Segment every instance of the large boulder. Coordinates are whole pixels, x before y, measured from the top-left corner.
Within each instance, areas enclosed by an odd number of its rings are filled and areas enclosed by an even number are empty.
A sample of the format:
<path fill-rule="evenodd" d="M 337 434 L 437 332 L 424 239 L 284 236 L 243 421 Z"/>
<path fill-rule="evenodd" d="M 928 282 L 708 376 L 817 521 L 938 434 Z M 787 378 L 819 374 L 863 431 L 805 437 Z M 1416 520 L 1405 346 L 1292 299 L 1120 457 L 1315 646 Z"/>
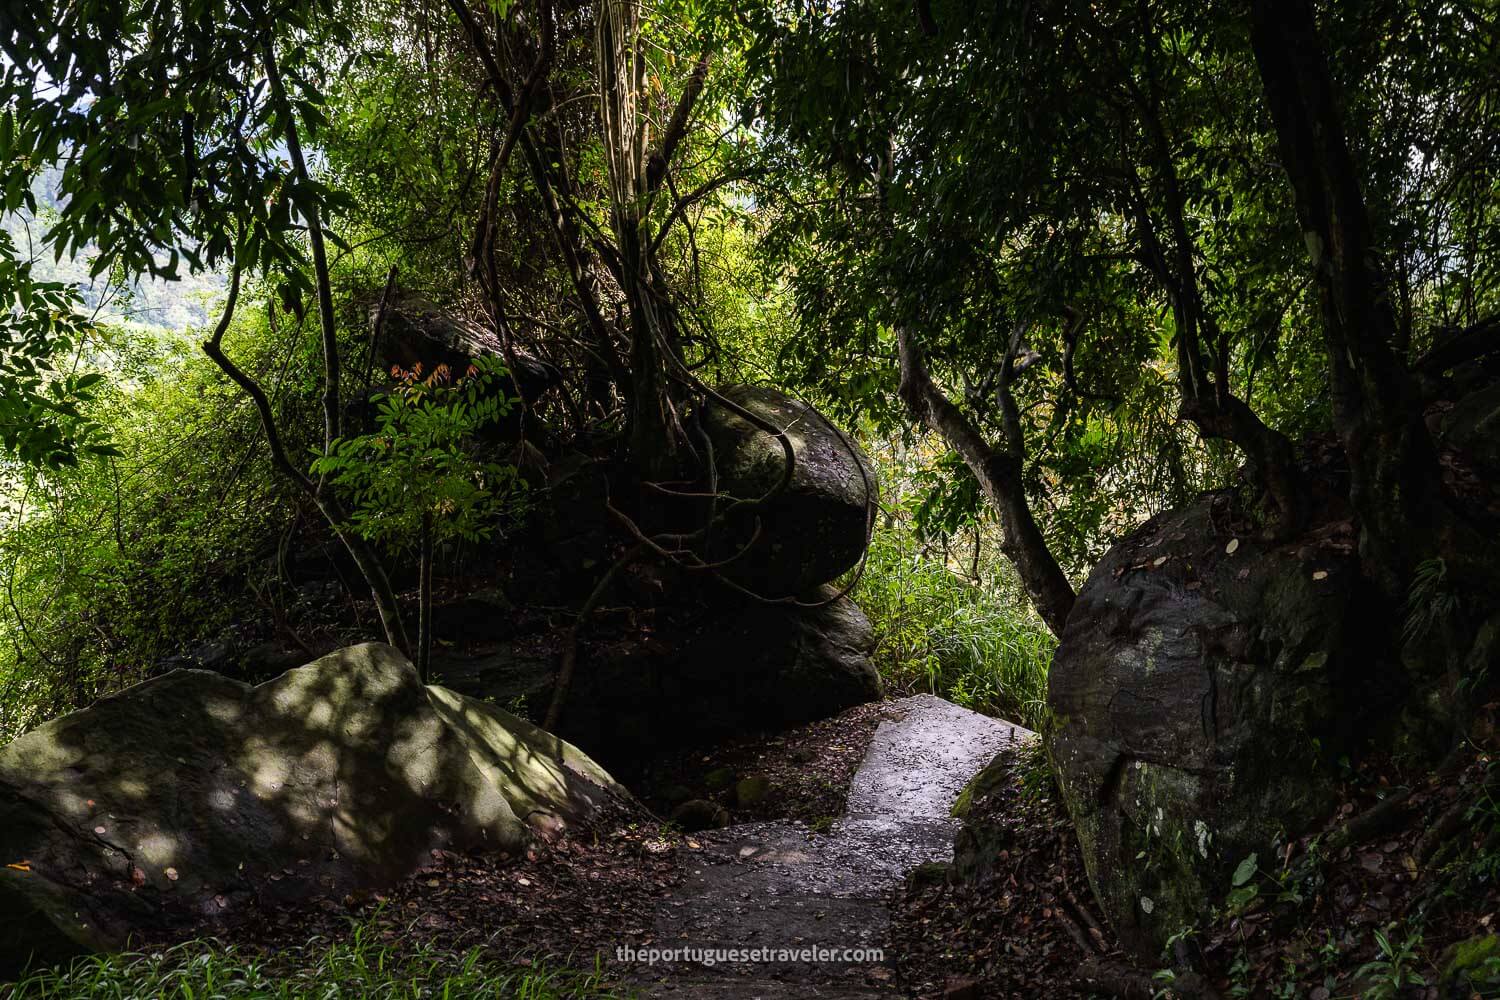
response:
<path fill-rule="evenodd" d="M 0 981 L 18 971 L 31 955 L 46 961 L 87 949 L 118 949 L 133 935 L 154 935 L 184 926 L 233 921 L 254 906 L 279 905 L 392 882 L 425 863 L 436 849 L 522 849 L 537 831 L 551 835 L 627 794 L 608 775 L 572 746 L 490 705 L 420 682 L 410 662 L 386 645 L 365 645 L 344 649 L 254 688 L 209 671 L 177 670 L 42 726 L 0 750 Z"/>
<path fill-rule="evenodd" d="M 1353 746 L 1360 723 L 1355 706 L 1378 706 L 1381 674 L 1358 578 L 1352 525 L 1333 519 L 1292 544 L 1267 548 L 1246 525 L 1236 530 L 1230 496 L 1221 492 L 1155 518 L 1112 548 L 1092 572 L 1069 619 L 1051 668 L 1048 699 L 1055 718 L 1048 747 L 1097 898 L 1123 941 L 1146 958 L 1156 958 L 1168 936 L 1194 923 L 1229 891 L 1233 869 L 1253 852 L 1269 864 L 1274 846 L 1328 814 L 1336 801 L 1336 757 Z"/>
<path fill-rule="evenodd" d="M 611 492 L 608 464 L 576 451 L 556 458 L 549 467 L 545 484 L 530 494 L 525 531 L 517 534 L 507 555 L 509 568 L 507 588 L 510 599 L 518 604 L 582 604 L 618 555 L 615 523 L 606 504 Z"/>
<path fill-rule="evenodd" d="M 559 729 L 615 769 L 628 768 L 664 748 L 713 741 L 750 732 L 772 731 L 831 716 L 846 708 L 882 697 L 881 681 L 870 658 L 875 642 L 870 623 L 853 602 L 825 588 L 812 595 L 828 603 L 813 607 L 745 602 L 659 617 L 648 636 L 591 647 L 579 663 Z"/>
<path fill-rule="evenodd" d="M 387 305 L 384 324 L 375 347 L 375 361 L 384 369 L 395 367 L 410 370 L 421 364 L 423 372 L 430 372 L 444 364 L 455 377 L 462 376 L 470 363 L 481 358 L 505 359 L 504 347 L 497 333 L 491 328 L 444 310 L 420 298 L 403 298 Z M 558 383 L 560 375 L 554 367 L 519 353 L 515 358 L 519 387 L 526 399 L 533 399 Z M 371 305 L 370 316 L 372 327 L 379 315 L 379 303 Z M 508 394 L 515 396 L 517 385 L 507 385 Z"/>
<path fill-rule="evenodd" d="M 750 550 L 725 572 L 766 596 L 778 597 L 808 593 L 854 567 L 865 551 L 878 499 L 878 484 L 874 469 L 858 445 L 811 406 L 766 386 L 733 386 L 719 392 L 734 405 L 782 431 L 791 446 L 794 458 L 791 479 L 762 506 L 747 510 L 722 533 L 721 556 L 728 557 L 753 540 Z M 705 410 L 704 425 L 713 447 L 720 492 L 739 500 L 755 500 L 777 491 L 786 470 L 786 453 L 780 439 L 729 406 L 714 400 Z"/>
<path fill-rule="evenodd" d="M 870 657 L 876 642 L 869 621 L 852 601 L 842 597 L 822 607 L 715 603 L 631 610 L 635 625 L 611 630 L 609 616 L 597 622 L 582 650 L 558 732 L 619 774 L 665 749 L 781 729 L 837 714 L 845 708 L 882 697 L 880 679 Z M 527 703 L 529 714 L 539 718 L 550 702 L 560 654 L 548 636 L 527 632 L 468 651 L 434 652 L 433 673 L 440 683 L 465 694 L 499 704 Z M 813 595 L 823 600 L 835 596 L 830 587 Z"/>
<path fill-rule="evenodd" d="M 1441 439 L 1443 444 L 1456 450 L 1490 479 L 1500 479 L 1500 381 L 1481 389 L 1462 396 L 1441 420 Z"/>

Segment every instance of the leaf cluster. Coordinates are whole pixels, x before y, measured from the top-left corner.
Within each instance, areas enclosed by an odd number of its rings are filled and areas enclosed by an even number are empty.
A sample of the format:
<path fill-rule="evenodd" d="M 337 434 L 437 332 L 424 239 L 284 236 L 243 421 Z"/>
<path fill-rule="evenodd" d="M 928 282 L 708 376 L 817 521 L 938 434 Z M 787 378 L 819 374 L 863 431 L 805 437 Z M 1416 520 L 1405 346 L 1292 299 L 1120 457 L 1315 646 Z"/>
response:
<path fill-rule="evenodd" d="M 311 470 L 348 496 L 351 526 L 365 539 L 404 545 L 416 545 L 426 524 L 432 526 L 436 542 L 451 539 L 478 541 L 489 537 L 501 515 L 517 513 L 524 484 L 513 464 L 490 461 L 481 456 L 479 435 L 509 413 L 514 402 L 497 389 L 506 372 L 501 362 L 481 358 L 456 381 L 442 365 L 424 378 L 420 369 L 395 373 L 399 385 L 377 399 L 376 429 L 368 434 L 336 440 L 326 454 L 318 453 Z"/>
<path fill-rule="evenodd" d="M 92 335 L 92 325 L 81 312 L 77 289 L 58 282 L 40 280 L 34 275 L 32 261 L 22 258 L 9 234 L 0 230 L 0 452 L 26 465 L 53 468 L 76 464 L 81 456 L 118 456 L 118 451 L 107 442 L 100 426 L 86 415 L 83 408 L 92 401 L 104 377 L 96 372 L 77 373 L 64 368 Z"/>

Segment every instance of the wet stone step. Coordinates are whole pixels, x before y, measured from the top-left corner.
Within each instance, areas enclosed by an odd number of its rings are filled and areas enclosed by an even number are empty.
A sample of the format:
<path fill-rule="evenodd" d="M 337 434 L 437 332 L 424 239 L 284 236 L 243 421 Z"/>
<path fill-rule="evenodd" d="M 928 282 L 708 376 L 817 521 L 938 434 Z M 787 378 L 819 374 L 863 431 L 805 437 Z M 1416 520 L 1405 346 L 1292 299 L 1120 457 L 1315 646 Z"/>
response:
<path fill-rule="evenodd" d="M 636 963 L 631 980 L 650 997 L 691 997 L 709 1000 L 780 1000 L 793 997 L 844 1000 L 897 995 L 892 957 L 884 954 L 891 894 L 911 870 L 925 863 L 951 860 L 957 823 L 949 817 L 952 805 L 970 779 L 1002 751 L 1019 750 L 1036 736 L 1026 729 L 969 711 L 928 694 L 896 701 L 899 717 L 882 722 L 851 784 L 847 814 L 823 835 L 795 823 L 746 824 L 695 836 L 696 855 L 688 857 L 689 874 L 683 885 L 663 900 L 655 918 L 656 948 L 701 950 L 657 964 Z M 819 961 L 734 961 L 720 957 L 737 949 L 810 949 L 825 949 Z M 694 959 L 704 948 L 715 953 L 710 965 Z"/>

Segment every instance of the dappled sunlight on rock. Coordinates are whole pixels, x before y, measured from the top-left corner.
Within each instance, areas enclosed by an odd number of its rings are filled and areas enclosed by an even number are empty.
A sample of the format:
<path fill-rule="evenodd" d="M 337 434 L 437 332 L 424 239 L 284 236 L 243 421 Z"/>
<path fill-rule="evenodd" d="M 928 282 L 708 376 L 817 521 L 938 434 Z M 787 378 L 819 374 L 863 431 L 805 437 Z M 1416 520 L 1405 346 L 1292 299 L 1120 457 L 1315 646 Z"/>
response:
<path fill-rule="evenodd" d="M 176 671 L 55 721 L 0 750 L 0 853 L 27 863 L 0 873 L 0 975 L 15 971 L 32 951 L 54 958 L 73 948 L 114 949 L 131 934 L 158 932 L 202 920 L 233 921 L 256 903 L 282 905 L 388 883 L 431 861 L 433 850 L 522 849 L 538 827 L 552 830 L 627 792 L 577 750 L 511 716 L 440 688 L 424 688 L 411 664 L 390 647 L 372 644 L 345 649 L 254 688 L 209 672 Z"/>
<path fill-rule="evenodd" d="M 204 701 L 204 711 L 213 718 L 221 723 L 232 724 L 240 719 L 244 710 L 243 704 L 238 700 L 215 698 L 209 698 Z"/>
<path fill-rule="evenodd" d="M 116 783 L 114 790 L 125 798 L 137 800 L 146 798 L 150 792 L 148 783 L 143 779 L 131 777 L 123 779 Z"/>
<path fill-rule="evenodd" d="M 141 862 L 163 868 L 172 865 L 179 860 L 181 849 L 177 839 L 162 832 L 153 832 L 140 837 L 134 845 L 134 852 Z"/>

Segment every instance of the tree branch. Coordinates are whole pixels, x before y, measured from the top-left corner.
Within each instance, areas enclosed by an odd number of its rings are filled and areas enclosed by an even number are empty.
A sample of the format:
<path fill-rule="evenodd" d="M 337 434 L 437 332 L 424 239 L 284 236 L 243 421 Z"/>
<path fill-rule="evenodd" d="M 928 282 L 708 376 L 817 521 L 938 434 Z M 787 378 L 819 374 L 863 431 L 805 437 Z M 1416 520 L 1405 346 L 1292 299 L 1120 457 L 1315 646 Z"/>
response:
<path fill-rule="evenodd" d="M 337 537 L 343 542 L 369 586 L 388 643 L 406 653 L 411 652 L 398 604 L 388 578 L 378 558 L 365 542 L 345 526 L 345 513 L 331 492 L 320 490 L 317 483 L 291 461 L 279 431 L 269 397 L 256 380 L 233 362 L 223 351 L 222 341 L 232 322 L 240 294 L 241 268 L 237 259 L 232 266 L 226 303 L 210 339 L 201 344 L 203 351 L 253 402 L 265 432 L 273 463 L 320 512 Z"/>
<path fill-rule="evenodd" d="M 648 193 L 654 193 L 659 187 L 686 132 L 693 108 L 703 89 L 712 54 L 705 50 L 699 57 L 663 135 L 661 145 L 649 158 L 646 177 Z"/>
<path fill-rule="evenodd" d="M 1500 316 L 1492 316 L 1464 328 L 1458 329 L 1447 328 L 1439 332 L 1435 345 L 1412 364 L 1412 371 L 1426 377 L 1437 377 L 1462 364 L 1495 353 L 1500 353 Z"/>
<path fill-rule="evenodd" d="M 335 440 L 342 436 L 342 411 L 340 401 L 341 368 L 328 262 L 322 226 L 316 205 L 309 203 L 299 207 L 305 216 L 313 262 L 324 358 L 325 380 L 323 396 L 325 453 Z M 287 96 L 274 52 L 274 39 L 266 32 L 264 62 L 272 98 L 285 120 L 285 136 L 289 158 L 299 187 L 308 188 L 311 182 L 302 150 L 296 117 Z"/>
<path fill-rule="evenodd" d="M 991 446 L 968 418 L 942 392 L 930 377 L 921 351 L 909 329 L 897 327 L 900 368 L 900 394 L 914 418 L 932 428 L 959 454 L 1000 516 L 1005 535 L 1002 549 L 1018 572 L 1040 616 L 1055 635 L 1061 635 L 1076 598 L 1070 582 L 1052 554 L 1030 508 L 1021 476 L 1025 444 L 1017 437 L 1004 452 Z"/>

